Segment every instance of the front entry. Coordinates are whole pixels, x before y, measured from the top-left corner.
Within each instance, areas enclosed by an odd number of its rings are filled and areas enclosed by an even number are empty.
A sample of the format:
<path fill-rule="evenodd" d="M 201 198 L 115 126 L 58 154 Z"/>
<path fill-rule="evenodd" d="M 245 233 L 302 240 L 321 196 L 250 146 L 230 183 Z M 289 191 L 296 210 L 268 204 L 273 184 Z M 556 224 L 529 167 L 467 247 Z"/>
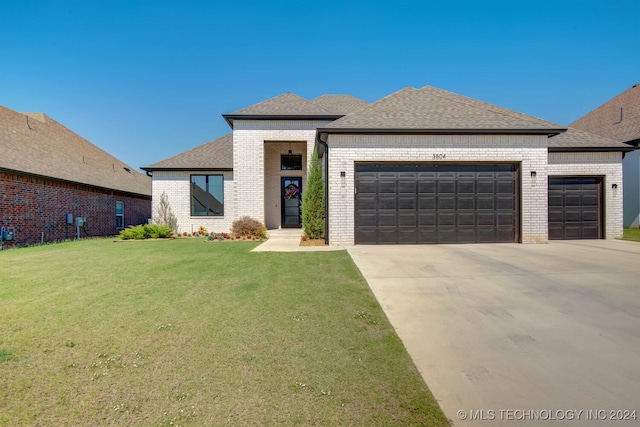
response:
<path fill-rule="evenodd" d="M 301 228 L 301 207 L 302 177 L 281 177 L 282 199 L 281 224 L 282 228 Z"/>

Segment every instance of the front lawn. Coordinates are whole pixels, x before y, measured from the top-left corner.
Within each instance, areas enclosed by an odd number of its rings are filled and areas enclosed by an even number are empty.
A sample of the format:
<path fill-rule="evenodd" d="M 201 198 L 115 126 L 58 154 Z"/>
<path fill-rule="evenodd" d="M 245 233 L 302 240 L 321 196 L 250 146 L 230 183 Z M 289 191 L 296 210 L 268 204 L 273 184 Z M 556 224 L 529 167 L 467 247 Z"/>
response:
<path fill-rule="evenodd" d="M 345 251 L 304 253 L 249 253 L 258 243 L 242 242 L 204 242 L 200 239 L 114 243 L 107 238 L 3 251 L 0 259 L 0 425 L 199 425 L 449 425 L 355 265 Z"/>
<path fill-rule="evenodd" d="M 624 230 L 624 234 L 623 238 L 624 240 L 635 241 L 640 242 L 640 229 L 636 228 L 627 228 L 625 229 Z"/>

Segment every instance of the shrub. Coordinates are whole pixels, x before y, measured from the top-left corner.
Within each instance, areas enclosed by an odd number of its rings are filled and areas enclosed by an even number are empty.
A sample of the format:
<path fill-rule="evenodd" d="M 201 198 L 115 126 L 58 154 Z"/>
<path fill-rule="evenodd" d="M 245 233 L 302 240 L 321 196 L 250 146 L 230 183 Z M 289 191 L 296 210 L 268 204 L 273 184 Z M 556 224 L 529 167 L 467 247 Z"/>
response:
<path fill-rule="evenodd" d="M 307 179 L 307 190 L 303 193 L 302 212 L 302 218 L 304 233 L 310 239 L 318 239 L 324 236 L 325 226 L 325 193 L 323 180 L 317 153 L 314 151 L 311 161 L 311 164 Z"/>
<path fill-rule="evenodd" d="M 197 232 L 199 235 L 206 236 L 208 233 L 207 229 L 203 226 L 200 226 Z"/>
<path fill-rule="evenodd" d="M 121 231 L 119 237 L 123 240 L 140 240 L 150 238 L 170 238 L 174 231 L 168 226 L 160 226 L 156 224 L 144 224 L 146 225 L 131 226 Z"/>
<path fill-rule="evenodd" d="M 265 226 L 259 221 L 248 216 L 244 216 L 237 220 L 232 223 L 231 232 L 236 236 L 240 236 L 244 239 L 246 237 L 252 237 L 265 238 L 267 231 Z"/>
<path fill-rule="evenodd" d="M 178 223 L 177 218 L 172 211 L 169 203 L 168 198 L 165 192 L 163 192 L 160 197 L 157 208 L 156 212 L 156 216 L 153 218 L 154 222 L 160 226 L 166 226 L 170 227 L 172 231 L 177 231 L 177 225 Z"/>

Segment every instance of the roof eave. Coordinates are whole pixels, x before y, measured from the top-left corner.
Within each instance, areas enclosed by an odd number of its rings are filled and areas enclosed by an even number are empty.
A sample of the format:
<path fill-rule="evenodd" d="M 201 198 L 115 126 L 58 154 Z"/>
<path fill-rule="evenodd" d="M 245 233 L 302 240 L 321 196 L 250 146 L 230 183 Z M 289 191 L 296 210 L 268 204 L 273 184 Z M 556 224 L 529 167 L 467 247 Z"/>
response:
<path fill-rule="evenodd" d="M 161 167 L 148 166 L 139 168 L 147 172 L 160 171 L 233 171 L 233 168 L 208 167 Z"/>
<path fill-rule="evenodd" d="M 628 148 L 626 147 L 549 147 L 548 150 L 550 152 L 627 152 L 634 151 L 634 147 L 629 146 Z"/>
<path fill-rule="evenodd" d="M 338 115 L 334 114 L 310 115 L 308 114 L 292 115 L 255 114 L 223 114 L 222 116 L 233 130 L 233 120 L 329 120 L 333 121 L 345 116 L 343 113 Z"/>
<path fill-rule="evenodd" d="M 370 128 L 319 128 L 317 133 L 326 135 L 329 134 L 359 134 L 382 135 L 400 135 L 398 134 L 421 135 L 425 134 L 432 135 L 457 135 L 461 134 L 470 135 L 542 135 L 553 136 L 561 133 L 566 132 L 567 128 L 531 129 L 392 129 Z"/>
<path fill-rule="evenodd" d="M 101 186 L 89 183 L 71 180 L 39 174 L 26 171 L 16 170 L 3 167 L 0 167 L 0 171 L 4 171 L 11 174 L 24 175 L 33 177 L 61 182 L 74 185 L 80 185 L 98 189 L 106 191 L 117 192 L 123 194 L 133 195 L 137 196 L 150 197 L 152 196 L 151 192 L 147 193 L 142 193 L 137 191 L 108 187 Z"/>

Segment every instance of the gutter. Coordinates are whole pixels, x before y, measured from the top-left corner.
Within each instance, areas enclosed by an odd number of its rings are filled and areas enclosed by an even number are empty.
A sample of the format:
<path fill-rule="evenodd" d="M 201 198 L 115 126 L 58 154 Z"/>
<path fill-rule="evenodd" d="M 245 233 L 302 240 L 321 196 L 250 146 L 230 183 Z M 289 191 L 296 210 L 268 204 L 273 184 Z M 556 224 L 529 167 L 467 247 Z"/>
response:
<path fill-rule="evenodd" d="M 323 159 L 324 165 L 325 165 L 324 169 L 326 176 L 324 188 L 325 204 L 325 244 L 329 245 L 329 202 L 328 179 L 328 144 L 322 140 L 322 135 L 319 133 L 317 133 L 316 140 L 316 149 L 319 158 Z M 325 136 L 326 141 L 326 133 Z"/>

